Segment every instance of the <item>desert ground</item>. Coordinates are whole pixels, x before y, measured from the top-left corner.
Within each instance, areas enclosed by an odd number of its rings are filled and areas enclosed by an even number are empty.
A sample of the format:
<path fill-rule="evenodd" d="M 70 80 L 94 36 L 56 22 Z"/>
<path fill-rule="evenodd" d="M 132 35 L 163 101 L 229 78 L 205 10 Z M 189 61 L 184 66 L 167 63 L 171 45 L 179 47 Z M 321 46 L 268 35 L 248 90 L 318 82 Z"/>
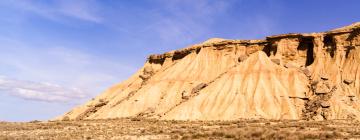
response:
<path fill-rule="evenodd" d="M 164 121 L 136 118 L 124 118 L 122 119 L 94 120 L 70 121 L 49 121 L 43 122 L 39 121 L 35 121 L 23 123 L 17 122 L 0 122 L 0 139 L 346 139 L 351 138 L 360 139 L 360 124 L 358 121 L 350 120 L 313 121 L 297 120 L 276 120 L 254 119 L 231 121 Z"/>

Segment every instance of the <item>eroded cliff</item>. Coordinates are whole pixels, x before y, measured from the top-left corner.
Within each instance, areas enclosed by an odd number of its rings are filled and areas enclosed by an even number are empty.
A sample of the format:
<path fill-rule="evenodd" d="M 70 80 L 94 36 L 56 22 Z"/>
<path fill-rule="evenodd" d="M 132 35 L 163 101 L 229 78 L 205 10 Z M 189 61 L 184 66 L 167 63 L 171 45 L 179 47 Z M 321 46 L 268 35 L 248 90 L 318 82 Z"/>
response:
<path fill-rule="evenodd" d="M 125 117 L 144 117 L 162 119 L 191 120 L 231 120 L 243 118 L 290 119 L 313 119 L 317 120 L 332 119 L 360 119 L 360 108 L 358 98 L 360 94 L 360 71 L 359 67 L 360 61 L 360 23 L 356 23 L 349 26 L 321 33 L 301 34 L 286 34 L 268 37 L 264 40 L 227 40 L 217 38 L 179 50 L 169 52 L 159 55 L 150 55 L 145 65 L 140 70 L 127 80 L 110 88 L 106 91 L 84 105 L 77 107 L 58 119 L 99 119 Z"/>

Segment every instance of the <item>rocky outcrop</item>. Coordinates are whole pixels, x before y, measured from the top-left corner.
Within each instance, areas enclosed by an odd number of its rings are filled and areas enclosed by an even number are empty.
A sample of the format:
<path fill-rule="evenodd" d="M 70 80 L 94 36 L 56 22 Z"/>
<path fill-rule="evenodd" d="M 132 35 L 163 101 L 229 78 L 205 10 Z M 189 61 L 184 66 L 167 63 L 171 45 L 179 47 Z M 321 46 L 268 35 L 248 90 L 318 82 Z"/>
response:
<path fill-rule="evenodd" d="M 145 85 L 147 81 L 151 78 L 151 75 L 152 77 L 155 73 L 152 67 L 145 67 L 143 70 L 143 72 L 140 76 L 139 74 L 139 78 L 141 78 L 143 80 L 142 85 Z"/>
<path fill-rule="evenodd" d="M 106 105 L 109 102 L 107 101 L 102 100 L 104 99 L 100 99 L 96 104 L 92 105 L 87 105 L 88 107 L 87 109 L 76 117 L 75 120 L 82 120 L 88 117 L 98 111 L 101 107 Z M 64 120 L 69 120 L 69 116 L 68 118 L 67 116 L 62 119 Z"/>
<path fill-rule="evenodd" d="M 329 119 L 360 119 L 360 105 L 358 99 L 360 92 L 360 22 L 355 24 L 326 32 L 306 34 L 285 34 L 268 37 L 264 40 L 229 40 L 217 38 L 181 49 L 157 55 L 150 55 L 144 67 L 127 80 L 112 87 L 94 99 L 60 117 L 60 119 L 98 119 L 141 116 L 142 117 L 162 119 L 191 120 L 230 120 L 242 118 L 291 119 L 324 120 Z M 100 103 L 98 99 L 102 99 L 107 102 Z"/>

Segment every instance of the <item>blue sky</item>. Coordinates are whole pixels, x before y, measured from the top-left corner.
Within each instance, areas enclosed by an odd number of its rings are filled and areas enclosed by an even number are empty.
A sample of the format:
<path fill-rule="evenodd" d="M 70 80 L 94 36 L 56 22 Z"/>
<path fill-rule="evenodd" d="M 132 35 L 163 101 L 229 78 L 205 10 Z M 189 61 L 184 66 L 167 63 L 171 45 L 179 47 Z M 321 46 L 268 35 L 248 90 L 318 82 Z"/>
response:
<path fill-rule="evenodd" d="M 295 32 L 319 32 L 347 25 L 360 20 L 360 0 L 303 0 L 299 1 L 281 0 L 139 0 L 135 1 L 125 0 L 1 0 L 0 6 L 0 120 L 13 121 L 46 120 L 60 115 L 75 106 L 85 102 L 103 91 L 108 87 L 127 78 L 143 65 L 148 55 L 156 53 L 161 53 L 204 41 L 210 38 L 216 37 L 232 39 L 261 39 L 268 35 Z"/>

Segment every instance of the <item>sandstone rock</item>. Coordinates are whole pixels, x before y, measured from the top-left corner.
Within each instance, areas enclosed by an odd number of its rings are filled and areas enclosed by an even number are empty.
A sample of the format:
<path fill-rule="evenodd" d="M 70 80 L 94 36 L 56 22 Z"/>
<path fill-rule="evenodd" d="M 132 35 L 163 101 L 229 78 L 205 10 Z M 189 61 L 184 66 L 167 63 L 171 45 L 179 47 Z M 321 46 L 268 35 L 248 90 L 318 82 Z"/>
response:
<path fill-rule="evenodd" d="M 150 77 L 155 73 L 152 67 L 145 67 L 143 71 L 143 75 L 141 75 L 142 77 L 149 78 Z"/>
<path fill-rule="evenodd" d="M 352 84 L 353 82 L 353 80 L 348 79 L 344 79 L 343 82 L 348 85 Z"/>
<path fill-rule="evenodd" d="M 309 69 L 305 68 L 301 68 L 301 70 L 307 77 L 311 77 L 311 71 Z"/>
<path fill-rule="evenodd" d="M 188 100 L 189 99 L 189 95 L 186 95 L 186 91 L 183 91 L 181 94 L 181 96 L 183 100 Z"/>
<path fill-rule="evenodd" d="M 281 60 L 279 59 L 271 59 L 271 61 L 278 65 L 280 65 Z"/>
<path fill-rule="evenodd" d="M 247 55 L 241 55 L 240 57 L 239 55 L 238 62 L 242 62 L 246 60 L 248 57 Z"/>
<path fill-rule="evenodd" d="M 312 85 L 310 86 L 316 86 L 319 82 L 318 80 L 314 80 L 313 81 L 312 80 L 310 84 Z M 317 87 L 315 87 L 315 88 L 316 88 Z"/>
<path fill-rule="evenodd" d="M 147 81 L 153 76 L 155 72 L 154 72 L 153 68 L 148 66 L 149 67 L 145 67 L 143 70 L 143 72 L 140 76 L 139 74 L 139 78 L 141 78 L 143 80 L 142 85 L 146 84 Z"/>
<path fill-rule="evenodd" d="M 99 99 L 99 102 L 106 102 L 105 99 Z"/>
<path fill-rule="evenodd" d="M 331 110 L 328 108 L 331 106 L 327 106 L 329 107 L 322 108 L 321 115 L 322 116 L 324 120 L 328 120 L 329 119 L 331 114 Z"/>
<path fill-rule="evenodd" d="M 360 50 L 345 46 L 360 46 L 360 33 L 357 25 L 343 28 L 327 32 L 306 34 L 286 34 L 267 37 L 263 40 L 235 40 L 213 39 L 181 49 L 161 54 L 149 56 L 143 68 L 137 72 L 127 80 L 115 85 L 84 105 L 75 108 L 65 115 L 72 119 L 100 119 L 109 118 L 132 117 L 142 114 L 147 117 L 157 116 L 158 119 L 193 120 L 229 120 L 241 118 L 292 119 L 312 118 L 327 119 L 345 119 L 346 113 L 338 110 L 348 110 L 356 118 L 360 118 L 360 104 L 352 101 L 348 106 L 345 101 L 352 92 L 360 90 L 358 85 L 340 87 L 339 81 L 349 84 L 359 81 L 360 65 L 359 59 Z M 349 77 L 354 79 L 343 81 L 342 77 Z M 322 101 L 337 103 L 330 106 Z M 149 113 L 148 108 L 155 109 Z M 289 69 L 295 66 L 297 70 Z M 238 54 L 247 54 L 242 57 Z M 278 65 L 285 64 L 285 67 Z M 191 83 L 201 83 L 196 85 Z M 183 91 L 187 91 L 186 95 Z"/>
<path fill-rule="evenodd" d="M 200 83 L 200 84 L 193 88 L 191 92 L 191 94 L 194 94 L 198 92 L 202 89 L 208 86 L 208 85 L 204 83 Z"/>
<path fill-rule="evenodd" d="M 319 84 L 316 86 L 315 93 L 318 94 L 325 94 L 330 92 L 332 90 L 324 84 Z"/>
<path fill-rule="evenodd" d="M 323 80 L 328 80 L 329 79 L 328 75 L 324 74 L 323 74 L 319 77 Z"/>
<path fill-rule="evenodd" d="M 100 102 L 96 104 L 95 103 L 94 107 L 101 107 L 107 104 L 107 102 Z"/>
<path fill-rule="evenodd" d="M 330 107 L 330 104 L 327 102 L 321 102 L 321 106 L 322 108 L 326 108 Z"/>
<path fill-rule="evenodd" d="M 143 75 L 139 75 L 139 79 L 140 78 L 145 81 L 146 80 L 148 80 L 151 76 L 152 75 L 145 74 Z"/>
<path fill-rule="evenodd" d="M 351 102 L 357 101 L 356 100 L 355 96 L 348 96 L 350 101 Z"/>

